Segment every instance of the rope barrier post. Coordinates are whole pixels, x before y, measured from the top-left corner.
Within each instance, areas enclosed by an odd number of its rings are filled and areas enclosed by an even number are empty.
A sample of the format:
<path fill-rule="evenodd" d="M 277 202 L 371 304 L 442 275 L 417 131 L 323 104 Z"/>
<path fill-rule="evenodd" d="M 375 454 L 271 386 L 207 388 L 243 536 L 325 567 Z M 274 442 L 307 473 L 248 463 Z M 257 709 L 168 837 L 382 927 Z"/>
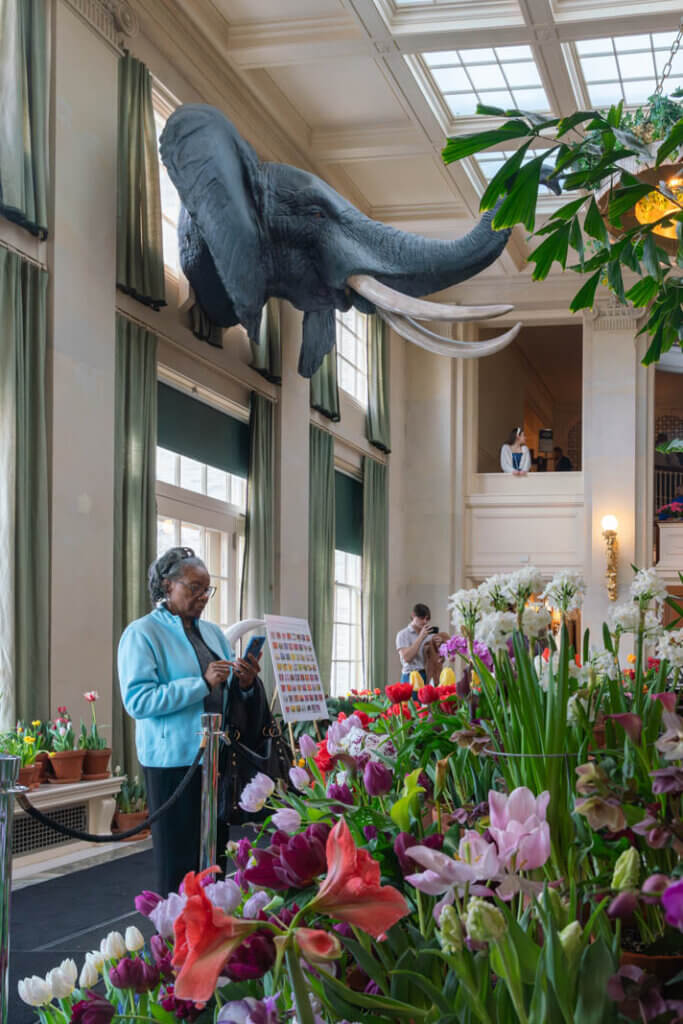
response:
<path fill-rule="evenodd" d="M 217 831 L 218 771 L 222 718 L 221 714 L 202 714 L 201 719 L 202 730 L 207 741 L 203 751 L 201 796 L 200 871 L 212 866 L 216 863 Z"/>
<path fill-rule="evenodd" d="M 12 833 L 15 792 L 24 791 L 24 787 L 18 787 L 17 782 L 20 765 L 20 757 L 2 754 L 0 758 L 0 882 L 1 886 L 0 927 L 0 1024 L 8 1024 L 9 957 L 10 951 L 10 936 L 9 932 L 11 887 L 12 853 Z"/>

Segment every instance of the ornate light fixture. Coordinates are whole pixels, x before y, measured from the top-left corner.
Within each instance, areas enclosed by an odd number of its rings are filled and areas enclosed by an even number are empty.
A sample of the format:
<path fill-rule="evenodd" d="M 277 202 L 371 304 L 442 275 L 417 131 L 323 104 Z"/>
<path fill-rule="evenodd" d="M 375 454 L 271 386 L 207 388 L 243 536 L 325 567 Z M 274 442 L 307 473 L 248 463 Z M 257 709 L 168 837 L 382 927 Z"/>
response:
<path fill-rule="evenodd" d="M 614 515 L 605 515 L 601 520 L 602 534 L 606 542 L 607 554 L 607 559 L 606 576 L 608 595 L 610 601 L 615 601 L 617 597 L 617 542 L 618 520 Z"/>

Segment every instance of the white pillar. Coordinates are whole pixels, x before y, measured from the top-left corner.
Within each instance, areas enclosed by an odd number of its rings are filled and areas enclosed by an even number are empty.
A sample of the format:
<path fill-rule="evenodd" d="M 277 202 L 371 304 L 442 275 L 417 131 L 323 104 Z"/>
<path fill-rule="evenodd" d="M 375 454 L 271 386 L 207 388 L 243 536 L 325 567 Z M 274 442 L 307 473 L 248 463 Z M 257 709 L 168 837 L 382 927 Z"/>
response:
<path fill-rule="evenodd" d="M 64 702 L 76 720 L 86 712 L 82 692 L 97 687 L 102 698 L 100 718 L 111 723 L 112 668 L 113 462 L 114 411 L 117 100 L 117 52 L 63 0 L 54 4 L 53 60 L 54 64 L 53 170 L 54 207 L 50 241 L 51 292 L 50 297 L 53 385 L 52 434 L 52 486 L 51 711 Z"/>
<path fill-rule="evenodd" d="M 642 345 L 636 340 L 639 312 L 611 301 L 598 304 L 596 311 L 584 317 L 583 372 L 583 455 L 585 502 L 585 560 L 587 589 L 583 623 L 599 643 L 601 626 L 612 604 L 608 598 L 605 579 L 606 549 L 601 527 L 602 516 L 613 513 L 618 519 L 618 602 L 626 600 L 633 575 L 631 563 L 651 564 L 645 553 L 643 517 L 652 514 L 645 508 L 651 490 L 647 486 L 647 466 L 652 464 L 644 449 L 651 412 L 648 396 L 648 370 L 641 365 Z"/>

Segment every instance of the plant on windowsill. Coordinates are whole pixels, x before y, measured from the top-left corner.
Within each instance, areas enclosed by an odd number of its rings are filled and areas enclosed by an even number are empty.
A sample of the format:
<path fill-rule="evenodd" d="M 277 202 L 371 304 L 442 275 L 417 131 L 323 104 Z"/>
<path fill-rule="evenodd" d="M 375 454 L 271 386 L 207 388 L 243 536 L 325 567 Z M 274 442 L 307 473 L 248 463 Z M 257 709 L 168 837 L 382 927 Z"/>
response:
<path fill-rule="evenodd" d="M 116 811 L 114 817 L 114 828 L 119 831 L 124 832 L 134 828 L 146 819 L 148 812 L 145 787 L 136 775 L 132 782 L 124 775 L 119 792 L 116 795 Z M 145 830 L 127 841 L 146 838 L 149 834 L 149 830 Z M 121 766 L 115 766 L 114 777 L 122 775 Z"/>
<path fill-rule="evenodd" d="M 534 265 L 533 280 L 544 280 L 556 262 L 563 271 L 576 253 L 576 260 L 568 268 L 588 277 L 569 305 L 572 312 L 593 307 L 599 283 L 605 285 L 620 303 L 649 308 L 647 321 L 641 331 L 652 336 L 643 363 L 654 363 L 683 337 L 683 280 L 676 270 L 683 265 L 683 181 L 680 176 L 683 141 L 683 105 L 659 93 L 665 76 L 647 106 L 632 113 L 624 112 L 622 102 L 607 111 L 578 111 L 563 119 L 479 105 L 477 114 L 506 119 L 501 126 L 449 139 L 442 156 L 446 164 L 519 139 L 520 146 L 491 180 L 481 200 L 482 212 L 497 207 L 492 223 L 498 230 L 522 224 L 537 238 L 544 238 L 528 258 Z M 541 174 L 548 183 L 581 194 L 557 208 L 541 228 L 534 230 Z M 523 165 L 526 152 L 537 143 L 546 148 Z M 627 289 L 623 272 L 635 273 L 637 280 Z"/>
<path fill-rule="evenodd" d="M 84 693 L 85 700 L 90 704 L 91 712 L 91 721 L 89 730 L 81 720 L 81 729 L 78 746 L 85 751 L 83 774 L 84 779 L 89 781 L 106 778 L 110 776 L 108 768 L 111 750 L 106 741 L 99 733 L 96 719 L 95 704 L 99 697 L 98 692 L 94 690 Z"/>
<path fill-rule="evenodd" d="M 48 728 L 51 740 L 52 749 L 49 754 L 49 765 L 53 774 L 48 780 L 63 784 L 81 782 L 85 750 L 76 748 L 75 735 L 71 718 L 65 706 L 59 706 L 58 711 L 58 716 L 54 721 L 50 722 Z"/>
<path fill-rule="evenodd" d="M 36 756 L 40 750 L 33 729 L 25 726 L 19 721 L 15 730 L 6 733 L 0 737 L 0 752 L 20 758 L 20 765 L 18 781 L 19 785 L 32 789 L 37 788 L 40 784 L 40 764 L 36 762 Z"/>

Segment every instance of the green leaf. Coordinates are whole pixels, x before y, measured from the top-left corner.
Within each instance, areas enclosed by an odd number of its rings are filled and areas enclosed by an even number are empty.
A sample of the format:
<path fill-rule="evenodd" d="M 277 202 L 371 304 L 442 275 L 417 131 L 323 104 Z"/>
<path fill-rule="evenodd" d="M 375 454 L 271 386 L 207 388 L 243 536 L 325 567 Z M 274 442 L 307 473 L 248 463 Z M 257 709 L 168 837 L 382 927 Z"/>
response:
<path fill-rule="evenodd" d="M 607 265 L 607 274 L 608 284 L 610 288 L 617 297 L 621 303 L 625 303 L 625 297 L 622 273 L 620 264 L 618 259 L 612 259 Z"/>
<path fill-rule="evenodd" d="M 674 125 L 658 149 L 656 161 L 657 165 L 661 164 L 670 154 L 679 149 L 683 142 L 683 118 L 680 118 Z"/>
<path fill-rule="evenodd" d="M 623 107 L 623 100 L 616 105 L 611 106 L 607 116 L 608 124 L 615 130 L 621 122 Z"/>
<path fill-rule="evenodd" d="M 177 1018 L 175 1014 L 156 1004 L 149 1006 L 149 1011 L 152 1017 L 161 1024 L 177 1024 Z"/>
<path fill-rule="evenodd" d="M 583 270 L 584 264 L 584 246 L 583 237 L 578 217 L 574 217 L 570 224 L 569 245 L 578 253 L 580 265 Z"/>
<path fill-rule="evenodd" d="M 607 992 L 607 984 L 610 977 L 616 970 L 616 963 L 607 945 L 601 937 L 586 947 L 580 962 L 578 988 L 578 998 L 576 1007 L 575 1020 L 584 1024 L 602 1024 L 607 1018 L 607 1011 L 609 1004 L 609 998 Z"/>
<path fill-rule="evenodd" d="M 600 119 L 600 115 L 593 111 L 578 111 L 567 117 L 561 119 L 558 125 L 557 132 L 558 137 L 563 135 L 578 125 L 590 120 Z"/>
<path fill-rule="evenodd" d="M 584 229 L 588 235 L 600 241 L 604 244 L 608 244 L 608 234 L 605 224 L 594 197 L 591 197 L 590 204 L 584 222 Z"/>
<path fill-rule="evenodd" d="M 625 297 L 636 307 L 641 308 L 647 306 L 659 291 L 659 282 L 654 278 L 650 276 L 646 276 L 639 281 L 626 293 Z"/>
<path fill-rule="evenodd" d="M 398 970 L 394 973 L 409 977 L 413 979 L 413 984 L 420 988 L 436 1007 L 437 1005 L 443 1013 L 447 1013 L 452 1008 L 444 998 L 440 990 L 423 975 L 412 971 Z"/>
<path fill-rule="evenodd" d="M 570 312 L 576 312 L 585 308 L 592 308 L 595 300 L 595 294 L 602 275 L 602 270 L 598 270 L 581 288 L 572 301 L 570 305 Z"/>
<path fill-rule="evenodd" d="M 562 224 L 554 234 L 550 236 L 536 249 L 529 255 L 529 262 L 533 262 L 535 266 L 532 276 L 534 280 L 543 280 L 548 274 L 552 265 L 556 260 L 565 269 L 570 235 L 570 224 Z"/>
<path fill-rule="evenodd" d="M 552 221 L 556 220 L 567 221 L 571 219 L 581 208 L 587 200 L 587 196 L 583 196 L 578 199 L 569 202 L 552 213 L 550 220 Z"/>
<path fill-rule="evenodd" d="M 621 216 L 625 213 L 632 209 L 639 200 L 650 193 L 653 188 L 649 185 L 638 185 L 616 189 L 608 205 L 608 215 L 610 222 L 617 226 L 621 226 Z"/>
<path fill-rule="evenodd" d="M 545 155 L 542 154 L 530 161 L 520 169 L 506 199 L 501 204 L 492 222 L 492 228 L 499 229 L 514 226 L 518 223 L 522 223 L 530 232 L 534 229 L 536 205 L 537 205 L 540 174 Z"/>
<path fill-rule="evenodd" d="M 485 211 L 493 208 L 498 198 L 507 190 L 508 182 L 517 172 L 521 166 L 529 145 L 529 141 L 522 145 L 503 165 L 493 177 L 483 195 L 480 205 L 480 210 Z"/>
<path fill-rule="evenodd" d="M 650 276 L 658 278 L 660 273 L 659 259 L 657 253 L 657 248 L 654 236 L 651 232 L 644 236 L 643 243 L 642 259 L 646 270 Z"/>
<path fill-rule="evenodd" d="M 493 129 L 450 138 L 442 152 L 442 158 L 446 164 L 459 160 L 496 145 L 500 145 L 516 138 L 529 137 L 533 135 L 532 129 L 521 120 L 512 120 L 497 129 Z"/>

